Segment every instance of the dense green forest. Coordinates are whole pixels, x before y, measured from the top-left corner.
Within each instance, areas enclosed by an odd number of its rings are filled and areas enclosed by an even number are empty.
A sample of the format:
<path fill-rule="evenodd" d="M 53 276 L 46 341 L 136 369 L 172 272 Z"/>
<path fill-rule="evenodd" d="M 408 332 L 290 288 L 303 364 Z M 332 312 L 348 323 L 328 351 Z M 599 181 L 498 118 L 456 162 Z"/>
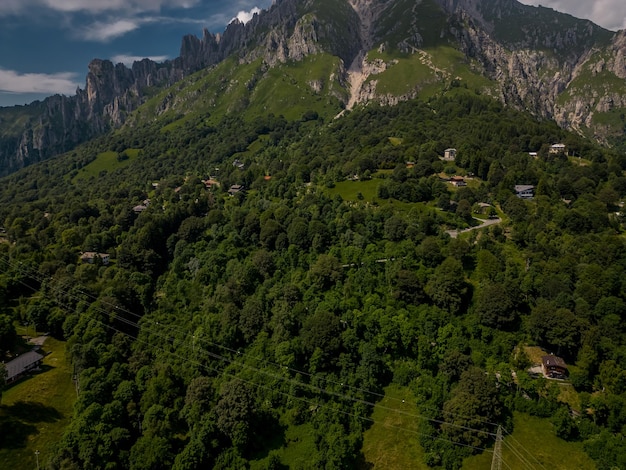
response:
<path fill-rule="evenodd" d="M 492 449 L 498 425 L 512 433 L 514 411 L 547 418 L 561 439 L 580 442 L 600 469 L 626 467 L 626 446 L 622 438 L 626 421 L 626 254 L 621 203 L 626 194 L 626 157 L 468 91 L 460 90 L 446 97 L 385 107 L 370 106 L 329 122 L 310 111 L 294 122 L 274 115 L 249 121 L 228 117 L 216 125 L 204 115 L 159 128 L 154 125 L 122 129 L 64 155 L 2 179 L 0 191 L 0 341 L 8 351 L 17 339 L 14 324 L 30 322 L 66 341 L 80 391 L 70 423 L 48 469 L 369 468 L 362 451 L 364 432 L 373 425 L 372 411 L 391 383 L 411 390 L 419 412 L 413 414 L 426 466 L 458 469 L 466 456 Z M 562 400 L 558 382 L 530 375 L 525 346 L 537 346 L 566 359 L 577 400 Z M 503 221 L 453 238 L 447 231 L 475 226 L 486 203 Z M 513 188 L 520 184 L 535 186 L 533 200 L 518 199 Z M 80 252 L 107 253 L 111 261 L 81 262 Z M 465 175 L 469 185 L 454 188 L 445 177 Z M 548 152 L 553 143 L 564 143 L 571 157 Z M 439 159 L 449 146 L 458 149 L 455 163 Z M 232 184 L 246 189 L 229 195 Z M 350 186 L 358 197 L 341 193 Z"/>

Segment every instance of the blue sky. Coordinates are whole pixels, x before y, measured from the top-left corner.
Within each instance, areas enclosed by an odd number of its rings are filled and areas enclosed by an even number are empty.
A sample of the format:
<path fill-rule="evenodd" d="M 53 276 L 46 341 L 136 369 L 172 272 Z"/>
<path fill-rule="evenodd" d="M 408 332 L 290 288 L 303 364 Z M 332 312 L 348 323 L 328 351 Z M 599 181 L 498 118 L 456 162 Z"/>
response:
<path fill-rule="evenodd" d="M 0 106 L 23 104 L 57 93 L 73 95 L 77 87 L 84 88 L 88 64 L 94 57 L 132 64 L 133 59 L 148 57 L 161 61 L 178 57 L 182 37 L 186 34 L 202 35 L 203 27 L 214 33 L 223 31 L 228 23 L 237 16 L 245 22 L 256 9 L 269 8 L 273 0 L 0 0 Z"/>
<path fill-rule="evenodd" d="M 214 33 L 221 32 L 233 18 L 238 17 L 245 21 L 255 9 L 269 8 L 273 0 L 0 0 L 0 106 L 23 104 L 57 93 L 73 95 L 77 87 L 84 87 L 88 63 L 95 57 L 131 64 L 133 59 L 147 57 L 160 61 L 178 56 L 182 36 L 186 34 L 201 35 L 203 27 Z M 540 4 L 581 17 L 588 18 L 603 26 L 614 30 L 626 27 L 626 2 L 622 0 L 521 0 L 527 4 Z"/>

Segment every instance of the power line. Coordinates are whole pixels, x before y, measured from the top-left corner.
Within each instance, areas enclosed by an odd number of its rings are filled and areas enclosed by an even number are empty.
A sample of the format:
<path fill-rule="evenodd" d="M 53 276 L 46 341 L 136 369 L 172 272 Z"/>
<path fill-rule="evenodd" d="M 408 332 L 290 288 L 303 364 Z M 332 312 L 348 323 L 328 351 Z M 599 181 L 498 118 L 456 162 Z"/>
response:
<path fill-rule="evenodd" d="M 89 318 L 106 328 L 127 336 L 136 341 L 176 357 L 182 360 L 196 365 L 202 368 L 206 368 L 219 373 L 225 374 L 235 379 L 253 386 L 286 396 L 293 399 L 298 400 L 317 407 L 329 407 L 330 403 L 322 404 L 278 390 L 267 385 L 260 384 L 251 380 L 244 379 L 236 375 L 225 370 L 220 370 L 209 366 L 205 363 L 195 361 L 136 337 L 105 323 L 94 317 Z M 381 425 L 387 428 L 396 429 L 416 435 L 450 443 L 454 445 L 481 451 L 492 452 L 489 449 L 456 441 L 432 434 L 424 433 L 399 426 L 389 424 L 382 422 L 347 411 L 334 409 L 335 412 L 361 420 Z M 342 395 L 322 389 L 318 390 L 341 397 Z M 64 308 L 73 311 L 72 307 L 62 304 L 60 305 Z M 19 282 L 35 291 L 37 290 L 19 280 Z M 201 351 L 213 357 L 215 359 L 214 355 L 205 351 Z M 355 401 L 355 399 L 347 396 L 342 397 Z M 162 338 L 166 338 L 165 336 L 157 335 Z M 256 369 L 257 372 L 264 372 Z M 397 412 L 398 410 L 389 409 Z M 297 382 L 296 385 L 302 385 Z M 90 315 L 85 312 L 85 315 Z"/>
<path fill-rule="evenodd" d="M 413 418 L 431 421 L 431 422 L 485 435 L 496 436 L 493 433 L 452 423 L 446 421 L 410 413 L 371 402 L 313 385 L 300 382 L 274 374 L 212 352 L 201 349 L 202 352 L 214 359 L 224 363 L 236 364 L 252 370 L 257 373 L 269 376 L 276 379 L 286 381 L 298 387 L 305 387 L 317 393 L 329 395 L 373 407 L 378 407 L 385 410 L 405 415 Z M 120 316 L 115 318 L 119 321 L 135 328 L 139 331 L 142 329 L 148 333 L 164 339 L 168 343 L 173 342 L 169 335 L 164 335 L 159 332 Z M 429 434 L 421 433 L 403 428 L 406 431 L 459 445 L 477 450 L 490 451 L 487 449 L 458 442 Z M 153 345 L 103 322 L 91 316 L 90 319 L 112 330 L 125 335 L 137 341 L 149 345 Z M 225 373 L 239 380 L 247 382 L 257 387 L 267 389 L 267 387 L 252 381 L 248 381 L 226 371 L 208 367 L 217 373 Z M 190 363 L 204 367 L 208 366 L 204 364 L 192 361 L 187 358 L 161 347 L 156 347 L 162 351 L 168 353 Z M 57 291 L 77 300 L 81 299 L 57 286 Z M 107 302 L 108 305 L 141 319 L 140 315 L 120 308 Z M 320 405 L 286 393 L 278 391 L 282 394 L 298 400 L 303 400 L 310 404 Z M 345 411 L 340 412 L 357 418 L 375 422 L 369 418 L 361 417 Z M 47 279 L 31 272 L 30 276 L 42 282 Z M 36 292 L 36 289 L 20 280 L 19 282 Z M 96 306 L 97 311 L 107 314 L 111 313 Z M 67 305 L 62 306 L 73 312 L 73 308 Z M 182 349 L 188 349 L 189 345 L 184 345 Z M 364 392 L 385 396 L 364 390 Z M 94 301 L 99 300 L 91 295 Z M 306 373 L 310 378 L 315 376 Z M 5 260 L 3 260 L 6 264 L 12 265 Z M 84 315 L 90 315 L 86 311 Z M 275 388 L 270 390 L 276 392 Z M 78 291 L 83 294 L 83 291 Z"/>
<path fill-rule="evenodd" d="M 538 460 L 534 453 L 533 453 L 527 449 L 509 432 L 505 429 L 503 428 L 508 438 L 509 438 L 515 442 L 517 446 L 521 448 L 525 453 L 531 457 L 538 466 L 544 470 L 546 470 L 545 466 Z"/>
<path fill-rule="evenodd" d="M 328 390 L 324 388 L 276 375 L 219 354 L 206 351 L 210 355 L 219 360 L 231 363 L 239 364 L 247 368 L 253 369 L 260 373 L 282 380 L 286 380 L 300 387 L 305 387 L 317 392 L 344 398 L 370 406 L 377 406 L 388 411 L 393 411 L 417 419 L 430 421 L 434 423 L 481 434 L 496 437 L 495 433 L 457 424 L 441 419 L 434 418 L 418 414 L 414 414 L 388 407 L 366 400 L 350 397 L 344 394 Z M 354 390 L 383 399 L 385 395 L 365 389 L 348 385 L 343 382 L 338 382 L 303 371 L 269 361 L 260 359 L 255 357 L 254 359 L 291 372 L 329 383 L 339 387 Z M 98 301 L 113 308 L 118 311 L 126 313 L 140 320 L 144 320 L 142 324 L 145 331 L 166 339 L 170 336 L 164 336 L 147 327 L 145 322 L 150 321 L 162 328 L 157 320 L 146 320 L 143 316 L 125 309 L 92 295 L 80 289 L 79 292 L 91 298 L 94 302 Z M 237 350 L 200 338 L 200 342 L 226 350 L 237 355 L 242 355 Z M 475 417 L 469 417 L 437 409 L 431 408 L 431 410 L 459 418 L 470 419 L 476 421 Z M 120 316 L 115 319 L 138 329 L 143 327 L 138 322 L 133 322 Z M 189 332 L 169 324 L 168 328 L 189 337 Z M 36 273 L 26 273 L 43 283 L 46 279 Z M 57 290 L 77 299 L 76 296 L 58 287 Z M 497 427 L 497 424 L 483 420 L 476 420 Z M 387 397 L 400 403 L 404 401 L 391 397 Z M 98 308 L 103 313 L 108 314 L 110 313 Z M 243 355 L 250 357 L 247 353 Z"/>

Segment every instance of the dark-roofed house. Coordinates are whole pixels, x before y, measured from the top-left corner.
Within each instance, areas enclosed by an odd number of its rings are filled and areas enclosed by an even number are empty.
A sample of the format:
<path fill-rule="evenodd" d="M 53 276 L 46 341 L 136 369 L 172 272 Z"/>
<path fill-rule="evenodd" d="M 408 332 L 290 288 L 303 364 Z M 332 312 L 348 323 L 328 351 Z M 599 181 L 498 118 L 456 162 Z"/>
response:
<path fill-rule="evenodd" d="M 450 180 L 450 182 L 453 186 L 458 187 L 467 186 L 467 184 L 465 180 L 462 176 L 453 176 Z"/>
<path fill-rule="evenodd" d="M 232 185 L 228 191 L 229 195 L 233 196 L 238 193 L 242 192 L 245 189 L 243 185 L 239 185 L 235 184 L 237 185 Z"/>
<path fill-rule="evenodd" d="M 10 383 L 18 379 L 26 373 L 32 370 L 39 368 L 42 362 L 44 356 L 40 353 L 34 350 L 21 355 L 5 364 L 7 371 L 7 383 Z"/>
<path fill-rule="evenodd" d="M 565 361 L 560 357 L 552 355 L 548 355 L 546 356 L 542 356 L 542 366 L 543 372 L 546 377 L 564 379 L 568 374 L 568 370 Z"/>

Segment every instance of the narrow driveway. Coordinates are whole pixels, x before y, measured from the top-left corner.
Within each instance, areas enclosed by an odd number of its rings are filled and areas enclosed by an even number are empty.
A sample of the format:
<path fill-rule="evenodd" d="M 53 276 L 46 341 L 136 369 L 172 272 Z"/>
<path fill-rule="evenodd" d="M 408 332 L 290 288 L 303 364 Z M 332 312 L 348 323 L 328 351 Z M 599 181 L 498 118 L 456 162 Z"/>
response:
<path fill-rule="evenodd" d="M 457 238 L 459 234 L 479 229 L 496 224 L 502 223 L 502 218 L 491 219 L 485 220 L 474 218 L 476 220 L 483 221 L 480 225 L 461 230 L 461 231 L 455 230 L 451 230 L 445 231 L 453 238 Z"/>

